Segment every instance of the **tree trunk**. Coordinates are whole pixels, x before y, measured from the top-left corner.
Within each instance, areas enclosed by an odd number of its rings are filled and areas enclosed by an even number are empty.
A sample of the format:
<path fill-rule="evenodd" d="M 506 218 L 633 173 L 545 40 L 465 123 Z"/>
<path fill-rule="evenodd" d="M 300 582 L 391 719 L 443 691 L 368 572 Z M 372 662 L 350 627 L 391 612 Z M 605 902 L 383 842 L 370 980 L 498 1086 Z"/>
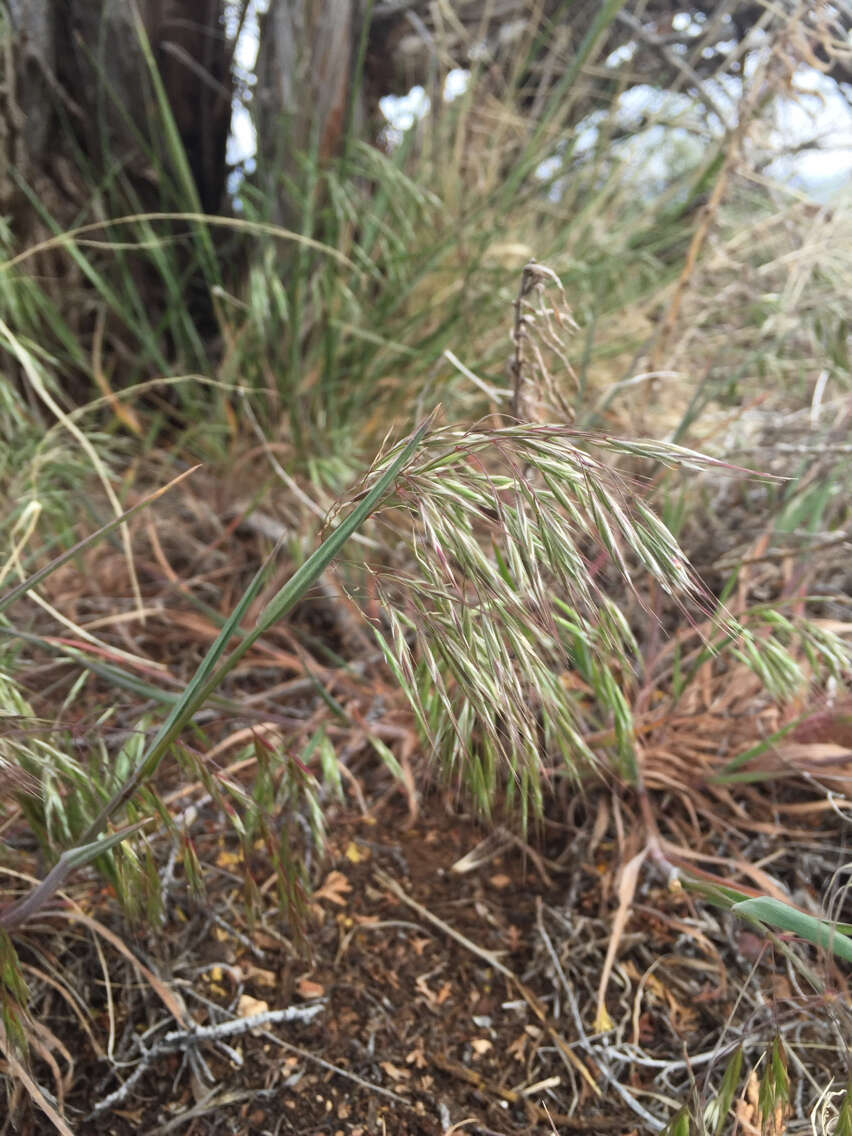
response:
<path fill-rule="evenodd" d="M 288 156 L 312 154 L 320 163 L 338 152 L 349 118 L 358 132 L 364 127 L 365 111 L 362 90 L 355 80 L 356 56 L 364 19 L 361 0 L 273 0 L 262 22 L 258 59 L 254 114 L 258 137 L 258 163 L 261 182 L 276 210 L 275 221 L 290 228 L 299 222 L 287 193 L 276 186 L 281 174 L 294 175 Z"/>
<path fill-rule="evenodd" d="M 140 213 L 222 211 L 226 206 L 226 149 L 232 105 L 231 57 L 222 17 L 224 0 L 8 0 L 0 64 L 0 212 L 8 219 L 12 255 L 29 249 L 45 238 L 88 223 Z M 65 248 L 53 247 L 26 261 L 19 270 L 33 275 L 58 309 L 78 347 L 71 359 L 66 343 L 44 343 L 62 359 L 62 384 L 71 401 L 91 396 L 89 367 L 80 364 L 80 355 L 122 362 L 120 383 L 147 378 L 169 359 L 203 366 L 198 350 L 190 358 L 169 329 L 168 313 L 174 304 L 155 253 L 119 255 L 86 247 L 87 269 Z M 209 284 L 200 270 L 198 243 L 186 239 L 186 224 L 157 223 L 157 237 L 182 234 L 169 248 L 168 273 L 181 283 L 187 316 L 203 343 L 216 335 L 217 327 Z M 141 349 L 134 319 L 147 321 L 149 340 L 158 342 L 160 365 Z M 125 227 L 89 234 L 97 240 L 139 240 L 139 230 Z M 128 304 L 127 273 L 132 277 L 132 301 Z M 124 313 L 110 298 L 123 296 Z"/>
<path fill-rule="evenodd" d="M 14 235 L 19 246 L 32 237 L 36 225 L 29 188 L 60 228 L 84 217 L 91 205 L 91 187 L 98 183 L 111 196 L 123 187 L 128 207 L 167 209 L 180 178 L 141 39 L 147 37 L 202 208 L 216 212 L 222 207 L 225 190 L 225 153 L 231 110 L 230 50 L 224 34 L 221 0 L 141 0 L 138 5 L 120 0 L 9 0 L 7 68 L 0 93 L 0 208 L 13 218 Z"/>

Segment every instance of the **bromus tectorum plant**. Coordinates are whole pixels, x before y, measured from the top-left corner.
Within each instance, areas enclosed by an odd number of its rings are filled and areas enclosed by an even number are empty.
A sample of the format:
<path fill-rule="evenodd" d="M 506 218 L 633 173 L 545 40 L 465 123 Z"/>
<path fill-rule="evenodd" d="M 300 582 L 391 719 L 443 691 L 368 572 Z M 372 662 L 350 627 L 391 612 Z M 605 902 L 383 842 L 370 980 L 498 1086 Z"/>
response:
<path fill-rule="evenodd" d="M 639 651 L 632 630 L 604 581 L 608 559 L 630 588 L 635 570 L 647 570 L 666 591 L 687 603 L 701 599 L 701 589 L 669 533 L 641 501 L 631 501 L 626 483 L 579 442 L 613 453 L 621 444 L 585 437 L 566 427 L 521 425 L 486 431 L 436 430 L 399 484 L 398 504 L 410 514 L 409 548 L 417 569 L 379 576 L 389 621 L 389 638 L 378 632 L 387 657 L 413 704 L 423 731 L 449 771 L 468 785 L 479 807 L 488 812 L 502 782 L 525 818 L 542 810 L 542 768 L 557 754 L 571 771 L 595 761 L 586 736 L 611 726 L 617 767 L 629 781 L 635 776 L 629 696 L 639 665 Z"/>
<path fill-rule="evenodd" d="M 649 506 L 650 482 L 616 469 L 618 458 L 695 470 L 733 467 L 671 443 L 617 439 L 551 423 L 564 417 L 574 382 L 564 335 L 574 326 L 563 303 L 544 303 L 544 287 L 561 283 L 548 268 L 532 263 L 525 268 L 513 319 L 512 406 L 515 414 L 535 414 L 538 422 L 469 429 L 446 428 L 433 431 L 397 483 L 395 533 L 409 556 L 377 576 L 388 623 L 375 629 L 389 665 L 410 701 L 421 730 L 446 772 L 469 790 L 479 810 L 490 813 L 498 795 L 527 822 L 542 811 L 545 770 L 560 769 L 576 775 L 594 765 L 635 785 L 640 779 L 631 706 L 643 671 L 643 651 L 635 635 L 657 621 L 644 597 L 654 584 L 688 620 L 698 613 L 706 623 L 705 658 L 728 648 L 750 668 L 773 695 L 784 700 L 806 681 L 789 648 L 803 643 L 814 670 L 840 675 L 849 657 L 845 646 L 831 633 L 770 611 L 739 622 L 706 591 L 674 537 Z"/>
<path fill-rule="evenodd" d="M 645 487 L 635 478 L 628 480 L 601 459 L 622 453 L 694 466 L 714 461 L 675 447 L 590 436 L 567 427 L 521 425 L 474 431 L 434 430 L 399 481 L 393 504 L 408 515 L 409 527 L 396 529 L 411 556 L 410 569 L 378 574 L 388 620 L 387 633 L 375 629 L 391 667 L 410 699 L 423 732 L 449 771 L 468 786 L 481 810 L 489 812 L 501 782 L 526 817 L 541 810 L 542 772 L 557 756 L 570 772 L 595 763 L 590 736 L 610 754 L 610 768 L 630 782 L 636 779 L 631 700 L 642 671 L 642 653 L 624 611 L 629 606 L 648 623 L 655 619 L 641 599 L 649 578 L 683 608 L 708 612 L 709 597 L 671 534 L 642 499 Z M 803 635 L 816 665 L 839 673 L 848 657 L 843 644 L 828 632 L 798 628 L 781 616 L 766 621 L 769 629 L 782 635 L 756 634 L 721 608 L 706 651 L 733 650 L 777 697 L 789 697 L 805 676 L 784 643 Z"/>
<path fill-rule="evenodd" d="M 827 627 L 764 605 L 734 615 L 702 585 L 677 542 L 651 508 L 653 482 L 636 474 L 637 463 L 756 476 L 673 444 L 614 439 L 540 421 L 571 396 L 573 375 L 554 375 L 553 360 L 567 357 L 558 335 L 572 324 L 523 285 L 516 303 L 512 376 L 514 410 L 535 414 L 539 422 L 433 431 L 403 474 L 388 505 L 396 551 L 390 568 L 376 571 L 385 619 L 374 627 L 387 663 L 410 702 L 421 732 L 442 770 L 486 816 L 501 804 L 525 826 L 542 815 L 548 784 L 567 774 L 578 787 L 595 777 L 620 780 L 639 798 L 647 845 L 624 867 L 617 914 L 600 983 L 595 1029 L 607 1034 L 613 1026 L 604 1004 L 608 981 L 644 859 L 666 870 L 673 889 L 683 885 L 751 925 L 791 961 L 816 999 L 827 991 L 816 966 L 803 962 L 777 932 L 787 932 L 839 961 L 852 959 L 852 928 L 838 920 L 696 870 L 659 832 L 644 784 L 644 737 L 691 695 L 695 676 L 715 663 L 735 681 L 739 667 L 781 707 L 806 689 L 838 691 L 850 672 L 849 646 Z M 742 1059 L 730 1060 L 718 1091 L 707 1087 L 702 1106 L 679 1114 L 668 1131 L 679 1136 L 723 1131 L 739 1092 L 741 1113 L 757 1118 L 767 1132 L 783 1130 L 789 1084 L 784 1044 L 777 1038 L 741 1081 Z M 676 615 L 679 640 L 694 637 L 698 647 L 679 658 L 668 696 L 648 647 L 660 629 L 655 590 Z M 753 760 L 778 739 L 768 738 L 726 762 L 720 755 L 715 780 L 722 783 L 759 778 Z M 633 712 L 649 689 L 660 699 L 646 723 Z M 534 266 L 536 284 L 557 283 L 542 266 Z M 619 459 L 629 461 L 630 474 L 617 470 Z"/>

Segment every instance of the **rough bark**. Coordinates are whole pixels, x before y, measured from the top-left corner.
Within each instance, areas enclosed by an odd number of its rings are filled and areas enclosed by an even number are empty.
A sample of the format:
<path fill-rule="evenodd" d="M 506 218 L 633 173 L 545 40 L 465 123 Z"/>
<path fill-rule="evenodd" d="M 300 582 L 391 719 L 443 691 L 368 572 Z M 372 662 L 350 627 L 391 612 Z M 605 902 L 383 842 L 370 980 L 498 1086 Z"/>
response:
<path fill-rule="evenodd" d="M 364 19 L 361 0 L 273 0 L 262 24 L 257 66 L 257 84 L 254 109 L 258 135 L 260 176 L 269 190 L 281 171 L 289 172 L 287 156 L 314 153 L 321 161 L 338 152 L 350 114 L 357 131 L 363 123 L 365 115 L 363 96 L 354 80 L 357 50 Z M 277 210 L 276 221 L 288 226 L 298 221 L 285 193 L 273 192 Z"/>
<path fill-rule="evenodd" d="M 231 57 L 222 20 L 223 0 L 8 0 L 0 47 L 0 212 L 8 221 L 9 252 L 18 253 L 38 245 L 44 238 L 93 221 L 137 213 L 203 210 L 216 213 L 226 208 L 226 149 L 232 106 Z M 60 311 L 80 350 L 87 356 L 122 361 L 118 382 L 148 377 L 133 330 L 68 251 L 55 247 L 40 251 L 17 270 L 33 275 Z M 171 277 L 182 280 L 185 308 L 203 340 L 216 336 L 217 324 L 208 281 L 199 269 L 197 247 L 185 239 L 171 245 Z M 133 258 L 131 268 L 136 299 L 151 327 L 164 327 L 169 298 L 156 259 L 143 254 Z M 88 248 L 86 258 L 109 290 L 121 289 L 122 264 L 115 255 Z M 63 384 L 71 399 L 88 396 L 90 376 L 70 358 L 63 368 Z M 173 336 L 166 329 L 158 333 L 162 356 L 178 358 Z M 179 227 L 160 223 L 156 230 L 162 238 Z M 156 91 L 159 82 L 170 110 L 166 116 Z M 122 240 L 130 230 L 97 235 Z M 169 114 L 181 143 L 174 146 Z"/>
<path fill-rule="evenodd" d="M 109 184 L 109 194 L 125 186 L 128 206 L 135 199 L 142 208 L 162 208 L 172 194 L 165 181 L 179 176 L 170 154 L 150 72 L 141 47 L 134 14 L 137 9 L 149 41 L 202 206 L 216 212 L 223 204 L 226 177 L 225 156 L 231 109 L 230 55 L 221 18 L 222 0 L 141 0 L 137 6 L 124 0 L 10 0 L 0 92 L 0 209 L 12 219 L 15 238 L 26 242 L 38 227 L 29 188 L 61 227 L 85 215 L 93 184 Z"/>

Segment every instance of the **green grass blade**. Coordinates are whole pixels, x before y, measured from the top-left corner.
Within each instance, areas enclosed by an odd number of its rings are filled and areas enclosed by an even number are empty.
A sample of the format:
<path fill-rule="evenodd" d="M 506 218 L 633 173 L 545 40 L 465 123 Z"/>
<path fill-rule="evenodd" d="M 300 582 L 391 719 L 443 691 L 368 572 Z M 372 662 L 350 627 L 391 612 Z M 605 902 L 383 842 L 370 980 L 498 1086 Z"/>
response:
<path fill-rule="evenodd" d="M 333 533 L 300 567 L 262 612 L 253 631 L 247 634 L 222 664 L 216 667 L 224 651 L 260 587 L 272 558 L 263 565 L 215 640 L 182 696 L 159 731 L 129 784 L 119 793 L 120 801 L 126 800 L 140 783 L 154 772 L 164 754 L 190 719 L 259 638 L 277 621 L 290 610 L 323 573 L 349 538 L 374 511 L 419 444 L 432 422 L 428 420 L 421 425 L 372 488 Z M 108 817 L 119 804 L 111 802 L 105 811 Z"/>
<path fill-rule="evenodd" d="M 799 938 L 830 951 L 847 962 L 852 962 L 852 937 L 841 932 L 838 927 L 823 920 L 798 910 L 774 898 L 753 898 L 734 904 L 732 910 L 739 915 L 758 921 L 779 929 L 792 932 Z"/>

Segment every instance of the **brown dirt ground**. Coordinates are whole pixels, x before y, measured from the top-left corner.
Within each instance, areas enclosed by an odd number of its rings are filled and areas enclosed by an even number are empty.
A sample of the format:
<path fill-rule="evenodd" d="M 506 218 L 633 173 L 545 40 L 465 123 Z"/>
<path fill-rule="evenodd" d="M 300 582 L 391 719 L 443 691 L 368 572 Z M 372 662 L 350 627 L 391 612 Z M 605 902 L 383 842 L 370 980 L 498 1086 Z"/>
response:
<path fill-rule="evenodd" d="M 75 974 L 75 988 L 93 1012 L 88 1040 L 58 987 L 36 980 L 36 1020 L 47 1027 L 42 1061 L 34 1051 L 34 1073 L 49 1092 L 65 1086 L 65 1112 L 75 1133 L 297 1134 L 434 1136 L 455 1131 L 490 1134 L 653 1131 L 606 1081 L 607 1062 L 633 1101 L 659 1117 L 690 1092 L 685 1060 L 733 1039 L 745 1040 L 747 1059 L 756 1060 L 778 1030 L 804 1043 L 832 1001 L 804 997 L 763 941 L 725 917 L 708 916 L 651 868 L 641 886 L 621 944 L 607 1003 L 616 1028 L 604 1039 L 592 1035 L 596 988 L 612 928 L 618 804 L 602 792 L 575 808 L 568 824 L 551 822 L 536 852 L 502 830 L 490 836 L 470 818 L 454 814 L 436 794 L 427 797 L 413 826 L 403 800 L 393 798 L 374 816 L 342 809 L 330 818 L 327 854 L 317 865 L 308 919 L 311 956 L 297 950 L 264 879 L 268 867 L 260 856 L 250 869 L 267 900 L 253 928 L 244 918 L 242 864 L 212 813 L 196 843 L 209 881 L 205 901 L 191 901 L 177 881 L 162 931 L 125 939 L 125 945 L 160 981 L 140 975 L 100 934 L 72 934 L 70 924 L 48 918 L 27 929 L 18 950 L 32 975 Z M 277 1023 L 215 1043 L 139 1060 L 178 1025 L 168 991 L 202 1028 L 268 1009 L 321 1005 L 308 1023 Z M 142 1068 L 129 1093 L 98 1114 L 91 1109 Z M 591 1048 L 581 1046 L 565 986 L 571 986 Z M 21 1133 L 54 1131 L 46 1119 L 31 1111 Z M 698 1060 L 694 1072 L 699 1087 L 708 1068 L 720 1074 L 726 1049 L 719 1061 Z M 743 991 L 756 982 L 772 1002 L 761 1007 Z M 493 951 L 503 972 L 481 956 Z M 123 924 L 115 911 L 111 926 L 118 935 Z M 112 1032 L 114 1065 L 105 1055 Z"/>

